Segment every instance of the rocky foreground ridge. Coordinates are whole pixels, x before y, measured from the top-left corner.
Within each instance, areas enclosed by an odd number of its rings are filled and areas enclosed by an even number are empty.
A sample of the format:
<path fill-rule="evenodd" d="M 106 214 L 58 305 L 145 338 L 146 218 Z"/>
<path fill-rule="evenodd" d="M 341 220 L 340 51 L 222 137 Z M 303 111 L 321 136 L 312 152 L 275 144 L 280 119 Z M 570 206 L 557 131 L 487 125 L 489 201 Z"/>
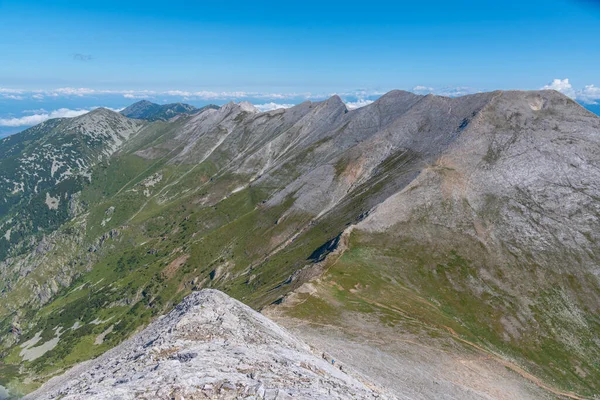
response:
<path fill-rule="evenodd" d="M 65 374 L 49 381 L 37 391 L 29 395 L 27 399 L 230 399 L 364 399 L 389 398 L 356 378 L 324 356 L 315 355 L 306 344 L 264 316 L 217 290 L 205 289 L 188 296 L 170 313 L 154 322 L 140 333 L 96 359 L 76 366 Z"/>

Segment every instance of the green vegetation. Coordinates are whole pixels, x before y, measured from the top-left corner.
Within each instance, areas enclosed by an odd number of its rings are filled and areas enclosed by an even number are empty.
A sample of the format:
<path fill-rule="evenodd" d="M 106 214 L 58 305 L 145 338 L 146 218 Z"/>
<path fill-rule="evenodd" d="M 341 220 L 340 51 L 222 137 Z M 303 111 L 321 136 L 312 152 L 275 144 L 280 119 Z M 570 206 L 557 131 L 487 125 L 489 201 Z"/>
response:
<path fill-rule="evenodd" d="M 312 216 L 289 210 L 294 201 L 293 195 L 276 207 L 266 207 L 264 203 L 270 192 L 258 185 L 229 194 L 248 178 L 219 173 L 210 159 L 199 165 L 166 165 L 163 159 L 148 161 L 136 155 L 125 153 L 93 168 L 91 183 L 83 188 L 80 198 L 87 209 L 82 226 L 75 221 L 60 228 L 65 235 L 83 242 L 79 247 L 90 250 L 73 256 L 73 265 L 80 271 L 73 282 L 39 310 L 27 309 L 19 342 L 5 350 L 4 362 L 13 366 L 21 364 L 19 345 L 42 331 L 40 344 L 53 338 L 56 327 L 64 328 L 58 345 L 36 360 L 24 363 L 24 375 L 12 375 L 13 383 L 27 375 L 38 386 L 47 376 L 83 360 L 94 357 L 128 337 L 134 331 L 169 309 L 193 289 L 201 287 L 219 288 L 257 308 L 271 303 L 303 282 L 292 277 L 307 264 L 313 251 L 336 236 L 366 208 L 364 201 L 384 187 L 385 177 L 374 187 L 365 186 L 355 202 L 346 204 L 307 230 Z M 24 297 L 21 289 L 16 288 L 9 294 L 7 305 Z M 97 337 L 113 324 L 113 330 L 100 346 L 93 344 Z M 284 166 L 280 171 L 281 177 L 291 181 L 296 175 Z M 298 157 L 308 157 L 319 145 L 314 145 Z M 8 324 L 10 313 L 8 308 L 3 311 Z M 293 158 L 288 164 L 291 168 L 299 161 Z M 295 235 L 293 242 L 278 248 Z M 150 186 L 143 184 L 149 180 L 157 181 Z M 70 329 L 76 323 L 81 326 L 74 330 Z M 39 276 L 40 283 L 48 277 Z M 154 134 L 154 141 L 162 139 Z M 105 321 L 96 325 L 91 321 Z M 64 249 L 56 248 L 58 255 Z"/>
<path fill-rule="evenodd" d="M 203 130 L 191 123 L 195 117 L 184 115 L 171 122 L 137 123 L 144 129 L 112 153 L 110 132 L 88 136 L 69 121 L 53 120 L 0 143 L 0 170 L 12 179 L 0 183 L 7 196 L 0 210 L 0 260 L 7 260 L 0 283 L 0 383 L 26 393 L 75 363 L 100 355 L 173 307 L 194 289 L 217 287 L 258 310 L 279 300 L 328 267 L 320 283 L 318 295 L 296 294 L 301 301 L 291 310 L 293 316 L 320 324 L 344 324 L 345 313 L 356 314 L 427 337 L 450 337 L 462 346 L 475 346 L 512 362 L 557 387 L 586 395 L 600 391 L 599 317 L 585 297 L 599 294 L 596 277 L 582 275 L 586 270 L 577 268 L 582 255 L 558 251 L 534 252 L 527 247 L 487 237 L 485 222 L 501 220 L 508 209 L 517 216 L 540 207 L 527 189 L 517 188 L 510 201 L 485 192 L 476 199 L 483 203 L 474 208 L 467 196 L 453 197 L 455 188 L 443 186 L 435 217 L 427 210 L 410 216 L 410 221 L 379 234 L 355 230 L 347 239 L 343 233 L 347 227 L 365 219 L 375 206 L 413 182 L 406 194 L 422 188 L 413 179 L 426 168 L 450 186 L 464 184 L 458 165 L 438 166 L 425 141 L 435 127 L 434 114 L 407 128 L 418 131 L 417 150 L 394 148 L 379 135 L 388 157 L 371 170 L 373 155 L 354 154 L 362 148 L 352 147 L 363 136 L 363 126 L 340 122 L 328 137 L 327 122 L 311 136 L 280 112 L 255 116 L 242 110 L 226 122 Z M 21 346 L 39 333 L 36 347 L 56 338 L 60 331 L 58 345 L 31 361 L 23 360 Z M 493 147 L 482 158 L 491 169 L 513 143 L 509 137 L 505 145 Z M 306 191 L 322 182 L 295 181 L 317 170 L 330 187 Z M 274 124 L 257 135 L 250 131 L 259 118 Z M 135 123 L 109 111 L 110 123 Z M 342 236 L 341 246 L 349 246 L 341 257 L 331 252 Z M 326 196 L 331 187 L 333 209 L 314 196 Z M 455 128 L 470 131 L 472 124 L 460 117 Z M 441 136 L 429 139 L 436 145 L 451 138 Z M 593 232 L 582 232 L 583 240 L 594 241 Z M 446 219 L 461 226 L 451 226 L 439 222 Z M 539 258 L 561 260 L 542 264 Z M 324 261 L 314 252 L 332 257 Z M 337 140 L 346 135 L 352 143 Z M 326 119 L 319 115 L 314 124 Z M 349 181 L 359 182 L 348 189 Z"/>
<path fill-rule="evenodd" d="M 403 321 L 403 330 L 412 327 L 418 332 L 425 328 L 431 334 L 445 335 L 454 331 L 458 338 L 486 349 L 494 354 L 516 361 L 520 367 L 560 389 L 590 395 L 599 391 L 596 382 L 600 382 L 600 364 L 589 362 L 591 354 L 598 354 L 597 340 L 594 335 L 600 327 L 598 319 L 587 318 L 578 330 L 579 344 L 571 343 L 561 335 L 573 330 L 573 322 L 565 318 L 570 306 L 560 289 L 541 290 L 537 295 L 537 300 L 530 310 L 522 309 L 517 298 L 493 282 L 507 281 L 510 268 L 526 269 L 526 265 L 494 266 L 476 244 L 464 245 L 463 252 L 453 249 L 445 250 L 441 240 L 438 244 L 421 244 L 415 241 L 382 234 L 368 234 L 359 232 L 352 234 L 348 250 L 330 265 L 321 285 L 328 290 L 319 292 L 319 297 L 299 295 L 303 301 L 289 312 L 292 316 L 319 323 L 342 323 L 343 310 L 378 316 L 381 322 L 388 325 Z M 488 260 L 487 270 L 495 270 L 497 278 L 491 279 L 480 274 L 480 266 Z M 519 323 L 531 312 L 533 318 L 526 323 Z M 547 332 L 556 332 L 557 336 L 549 336 Z M 474 263 L 470 257 L 482 260 Z"/>

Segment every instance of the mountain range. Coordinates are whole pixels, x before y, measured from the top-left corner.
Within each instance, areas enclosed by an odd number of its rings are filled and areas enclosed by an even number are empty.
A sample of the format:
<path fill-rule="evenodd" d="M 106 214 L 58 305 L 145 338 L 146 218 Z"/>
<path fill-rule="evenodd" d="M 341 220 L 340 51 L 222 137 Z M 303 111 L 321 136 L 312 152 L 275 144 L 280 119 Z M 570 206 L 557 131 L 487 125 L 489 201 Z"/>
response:
<path fill-rule="evenodd" d="M 183 114 L 194 114 L 209 109 L 218 109 L 218 106 L 211 104 L 201 108 L 197 108 L 188 104 L 180 103 L 176 103 L 159 105 L 145 100 L 141 100 L 122 110 L 120 113 L 128 118 L 141 119 L 151 121 L 161 120 L 165 121 L 178 115 Z"/>
<path fill-rule="evenodd" d="M 102 108 L 76 118 L 52 120 L 0 141 L 0 183 L 4 192 L 0 218 L 0 382 L 15 395 L 31 392 L 51 377 L 118 345 L 129 346 L 127 339 L 200 289 L 216 288 L 269 317 L 315 348 L 332 354 L 360 376 L 400 398 L 591 398 L 600 392 L 600 118 L 557 91 L 499 91 L 452 98 L 392 91 L 365 107 L 349 111 L 338 95 L 321 102 L 308 101 L 287 109 L 262 112 L 245 102 L 195 109 L 182 104 L 160 106 L 141 101 L 118 113 Z"/>

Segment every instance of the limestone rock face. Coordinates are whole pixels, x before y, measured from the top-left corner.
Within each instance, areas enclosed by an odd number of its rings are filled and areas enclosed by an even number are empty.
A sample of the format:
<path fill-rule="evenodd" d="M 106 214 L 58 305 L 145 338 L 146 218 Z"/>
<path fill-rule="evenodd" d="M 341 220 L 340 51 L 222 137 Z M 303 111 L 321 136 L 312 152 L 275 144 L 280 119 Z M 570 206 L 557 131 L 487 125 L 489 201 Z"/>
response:
<path fill-rule="evenodd" d="M 330 359 L 314 354 L 306 344 L 264 316 L 217 290 L 205 289 L 188 296 L 171 312 L 153 323 L 140 333 L 96 359 L 76 366 L 65 374 L 49 381 L 41 388 L 25 398 L 32 399 L 203 399 L 207 398 L 224 399 L 244 398 L 255 399 L 300 399 L 304 398 L 359 399 L 390 398 L 364 384 L 361 378 L 332 363 Z"/>

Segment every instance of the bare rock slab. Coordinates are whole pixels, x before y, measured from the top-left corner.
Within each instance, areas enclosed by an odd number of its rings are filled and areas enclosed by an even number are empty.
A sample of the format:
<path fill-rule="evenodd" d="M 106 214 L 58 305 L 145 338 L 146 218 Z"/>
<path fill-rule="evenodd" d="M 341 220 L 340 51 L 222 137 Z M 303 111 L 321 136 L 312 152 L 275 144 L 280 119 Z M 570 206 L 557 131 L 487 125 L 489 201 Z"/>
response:
<path fill-rule="evenodd" d="M 76 366 L 61 376 L 54 378 L 26 398 L 33 399 L 239 399 L 383 399 L 394 398 L 376 389 L 359 375 L 351 374 L 312 352 L 309 346 L 266 317 L 219 291 L 206 289 L 189 295 L 170 313 L 149 325 L 145 330 L 96 359 Z"/>

